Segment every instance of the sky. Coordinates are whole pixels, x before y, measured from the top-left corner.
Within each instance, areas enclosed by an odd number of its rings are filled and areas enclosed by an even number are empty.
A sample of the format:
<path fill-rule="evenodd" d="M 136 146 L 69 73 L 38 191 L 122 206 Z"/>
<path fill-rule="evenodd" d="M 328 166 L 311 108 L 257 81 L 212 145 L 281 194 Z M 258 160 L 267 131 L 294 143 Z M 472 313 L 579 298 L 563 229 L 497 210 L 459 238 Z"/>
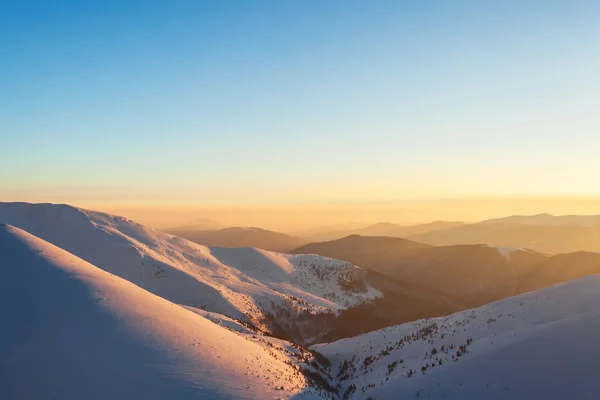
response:
<path fill-rule="evenodd" d="M 538 198 L 600 199 L 600 77 L 600 1 L 509 0 L 501 1 L 126 1 L 55 1 L 1 1 L 0 15 L 0 201 L 64 202 L 101 209 L 197 207 L 201 208 L 324 207 L 422 201 L 450 202 L 457 199 Z"/>

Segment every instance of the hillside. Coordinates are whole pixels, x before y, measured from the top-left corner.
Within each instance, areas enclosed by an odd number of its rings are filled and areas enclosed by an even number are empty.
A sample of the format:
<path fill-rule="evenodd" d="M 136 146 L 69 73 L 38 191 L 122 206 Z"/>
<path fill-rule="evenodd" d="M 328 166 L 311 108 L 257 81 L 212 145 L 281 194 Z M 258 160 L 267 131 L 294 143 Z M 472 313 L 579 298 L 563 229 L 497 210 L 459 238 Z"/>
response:
<path fill-rule="evenodd" d="M 537 264 L 546 259 L 546 255 L 523 249 L 500 248 L 484 245 L 457 245 L 425 248 L 409 252 L 380 266 L 378 271 L 390 277 L 434 290 L 443 293 L 456 299 L 471 307 L 480 305 L 516 294 L 516 288 L 520 278 L 531 270 Z"/>
<path fill-rule="evenodd" d="M 174 303 L 218 313 L 250 324 L 266 332 L 270 332 L 282 337 L 290 337 L 300 342 L 317 340 L 328 330 L 324 321 L 331 320 L 345 308 L 373 300 L 381 293 L 366 283 L 366 272 L 347 262 L 314 255 L 289 255 L 251 248 L 239 249 L 210 248 L 146 227 L 124 218 L 62 205 L 15 203 L 0 203 L 0 221 L 18 227 L 71 253 L 106 271 L 114 274 Z"/>
<path fill-rule="evenodd" d="M 600 253 L 584 252 L 573 252 L 575 253 L 561 254 L 548 258 L 537 264 L 525 275 L 520 278 L 517 287 L 517 292 L 522 293 L 546 287 L 555 284 L 568 281 L 590 275 L 596 274 L 600 274 Z"/>
<path fill-rule="evenodd" d="M 165 230 L 165 232 L 190 240 L 196 243 L 208 246 L 236 248 L 251 247 L 280 252 L 288 252 L 309 242 L 302 238 L 281 233 L 254 227 L 231 227 L 217 230 L 202 230 L 194 228 L 180 228 Z"/>
<path fill-rule="evenodd" d="M 0 247 L 2 278 L 0 282 L 0 304 L 5 305 L 0 333 L 0 392 L 3 398 L 120 399 L 211 398 L 275 399 L 301 393 L 317 395 L 317 389 L 311 389 L 300 368 L 312 369 L 306 364 L 313 356 L 283 341 L 235 332 L 140 288 L 17 228 L 0 224 Z"/>
<path fill-rule="evenodd" d="M 534 292 L 510 298 L 475 309 L 454 314 L 447 317 L 421 320 L 314 347 L 332 361 L 334 373 L 339 379 L 340 391 L 347 393 L 353 398 L 393 399 L 398 398 L 461 399 L 595 399 L 600 389 L 600 382 L 596 379 L 600 354 L 597 338 L 600 333 L 600 276 L 595 275 Z"/>

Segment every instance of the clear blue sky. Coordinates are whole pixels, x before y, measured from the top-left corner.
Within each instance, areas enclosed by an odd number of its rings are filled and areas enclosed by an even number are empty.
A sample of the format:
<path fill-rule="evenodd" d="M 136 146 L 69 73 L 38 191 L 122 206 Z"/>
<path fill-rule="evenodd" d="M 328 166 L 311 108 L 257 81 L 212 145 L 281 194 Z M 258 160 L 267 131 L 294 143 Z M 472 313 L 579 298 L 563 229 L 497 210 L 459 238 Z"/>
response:
<path fill-rule="evenodd" d="M 600 2 L 591 0 L 421 1 L 121 1 L 2 1 L 0 13 L 0 200 L 76 200 L 88 197 L 100 201 L 186 199 L 201 203 L 260 201 L 338 201 L 509 195 L 600 195 Z"/>

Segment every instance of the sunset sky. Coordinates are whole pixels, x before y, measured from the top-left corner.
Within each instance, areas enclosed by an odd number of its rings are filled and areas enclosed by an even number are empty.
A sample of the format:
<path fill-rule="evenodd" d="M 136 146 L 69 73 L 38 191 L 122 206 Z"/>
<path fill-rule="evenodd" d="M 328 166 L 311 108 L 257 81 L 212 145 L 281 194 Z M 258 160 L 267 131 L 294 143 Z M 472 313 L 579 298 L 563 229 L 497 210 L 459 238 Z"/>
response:
<path fill-rule="evenodd" d="M 510 211 L 533 210 L 534 198 L 556 199 L 539 212 L 600 213 L 600 137 L 600 1 L 509 0 L 505 1 L 307 1 L 278 1 L 13 1 L 0 4 L 0 201 L 65 202 L 104 210 L 150 208 L 248 209 L 265 207 L 386 210 L 386 204 L 404 214 L 391 214 L 396 221 L 436 218 L 467 219 L 471 201 L 491 202 L 507 198 L 520 203 Z M 446 210 L 459 198 L 461 214 L 410 214 L 402 204 L 436 204 L 437 209 Z M 361 216 L 348 211 L 346 221 L 385 219 L 386 213 Z M 487 215 L 502 214 L 489 205 Z"/>

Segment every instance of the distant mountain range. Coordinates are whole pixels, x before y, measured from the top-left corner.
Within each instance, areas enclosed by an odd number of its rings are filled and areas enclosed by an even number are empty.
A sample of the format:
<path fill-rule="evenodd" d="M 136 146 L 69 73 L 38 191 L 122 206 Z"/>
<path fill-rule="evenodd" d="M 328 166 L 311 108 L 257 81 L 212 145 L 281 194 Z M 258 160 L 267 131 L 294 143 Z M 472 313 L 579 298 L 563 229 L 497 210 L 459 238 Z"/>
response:
<path fill-rule="evenodd" d="M 451 228 L 465 224 L 461 222 L 433 221 L 435 222 L 406 226 L 387 222 L 376 223 L 365 227 L 348 229 L 326 230 L 307 232 L 300 235 L 307 238 L 311 241 L 324 241 L 337 239 L 351 235 L 405 237 Z"/>
<path fill-rule="evenodd" d="M 339 239 L 352 235 L 369 236 L 386 236 L 407 239 L 425 244 L 440 246 L 462 244 L 486 244 L 492 246 L 515 248 L 527 248 L 541 253 L 554 254 L 582 251 L 600 251 L 600 216 L 584 216 L 580 215 L 560 216 L 553 216 L 548 213 L 530 216 L 513 216 L 468 224 L 461 222 L 443 221 L 407 226 L 386 222 L 378 223 L 360 228 L 349 228 L 329 230 L 317 229 L 290 234 L 267 230 L 256 227 L 233 227 L 222 229 L 206 228 L 207 220 L 199 226 L 193 225 L 164 230 L 169 233 L 186 238 L 200 244 L 211 246 L 230 247 L 255 247 L 277 252 L 289 252 L 309 243 L 328 241 Z"/>
<path fill-rule="evenodd" d="M 579 251 L 600 251 L 600 216 L 551 216 L 546 214 L 526 217 L 518 216 L 492 220 L 414 235 L 407 237 L 413 240 L 434 245 L 477 244 L 487 244 L 495 246 L 523 248 L 528 248 L 542 253 L 555 254 Z"/>
<path fill-rule="evenodd" d="M 529 225 L 556 226 L 575 225 L 584 227 L 588 227 L 600 225 L 600 215 L 563 215 L 557 216 L 546 213 L 541 214 L 527 216 L 523 215 L 517 215 L 481 221 L 485 224 L 498 224 L 521 225 Z"/>

